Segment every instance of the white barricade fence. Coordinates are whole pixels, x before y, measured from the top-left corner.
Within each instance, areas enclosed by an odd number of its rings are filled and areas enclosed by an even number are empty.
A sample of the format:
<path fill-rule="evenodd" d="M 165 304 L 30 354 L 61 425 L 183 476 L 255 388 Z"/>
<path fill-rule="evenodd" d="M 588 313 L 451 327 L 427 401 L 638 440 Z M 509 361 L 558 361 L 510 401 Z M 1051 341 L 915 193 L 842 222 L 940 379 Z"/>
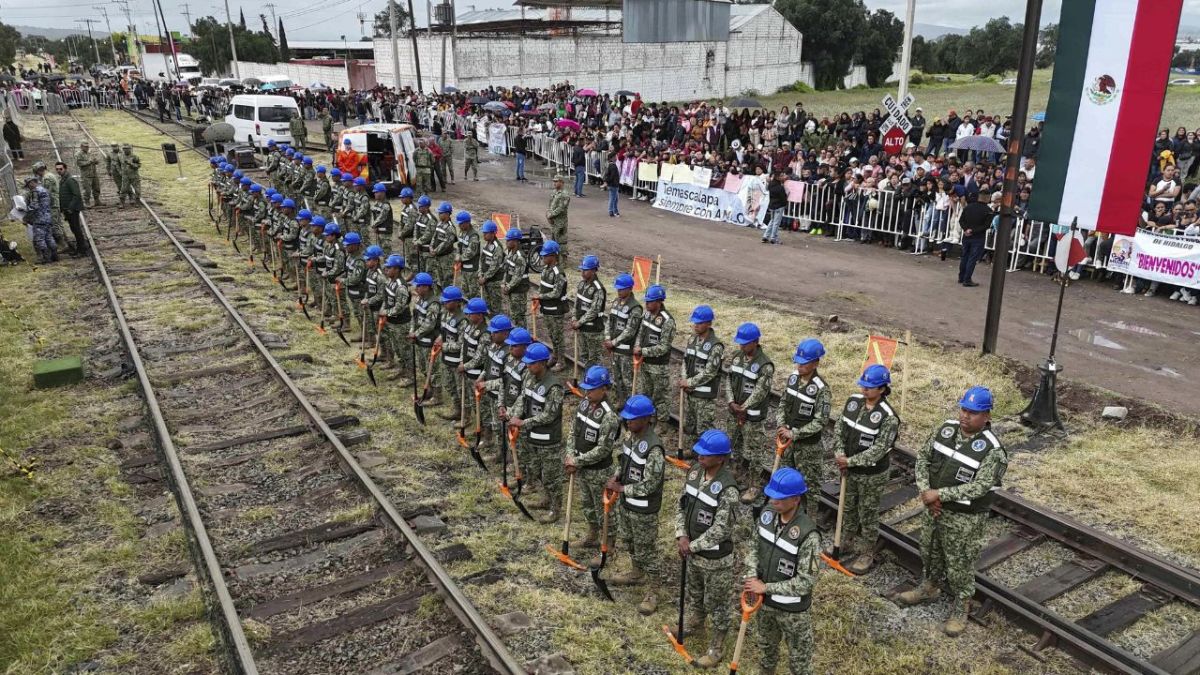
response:
<path fill-rule="evenodd" d="M 604 173 L 607 163 L 605 152 L 593 151 L 586 152 L 585 169 L 585 173 L 588 178 L 603 179 Z"/>

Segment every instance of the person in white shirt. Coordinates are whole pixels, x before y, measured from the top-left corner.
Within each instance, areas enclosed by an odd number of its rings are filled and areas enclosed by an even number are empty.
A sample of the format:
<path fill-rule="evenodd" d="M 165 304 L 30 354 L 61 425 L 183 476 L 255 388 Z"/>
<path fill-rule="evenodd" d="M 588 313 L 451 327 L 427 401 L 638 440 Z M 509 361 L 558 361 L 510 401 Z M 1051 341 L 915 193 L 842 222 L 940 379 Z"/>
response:
<path fill-rule="evenodd" d="M 1175 201 L 1178 197 L 1181 191 L 1181 187 L 1175 176 L 1176 168 L 1174 165 L 1167 165 L 1164 169 L 1161 177 L 1149 191 L 1149 197 L 1158 202 L 1163 202 L 1169 204 Z"/>

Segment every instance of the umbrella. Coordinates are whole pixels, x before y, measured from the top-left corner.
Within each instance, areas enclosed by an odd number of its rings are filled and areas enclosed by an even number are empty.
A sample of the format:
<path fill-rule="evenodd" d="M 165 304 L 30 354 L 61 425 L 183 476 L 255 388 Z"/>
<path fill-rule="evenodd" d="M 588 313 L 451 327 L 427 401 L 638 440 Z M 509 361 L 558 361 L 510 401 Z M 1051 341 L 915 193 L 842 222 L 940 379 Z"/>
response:
<path fill-rule="evenodd" d="M 459 90 L 455 87 L 447 85 L 442 88 L 443 93 L 457 93 Z"/>
<path fill-rule="evenodd" d="M 260 90 L 267 91 L 271 91 L 276 89 L 276 85 L 272 83 L 264 83 L 259 86 Z"/>
<path fill-rule="evenodd" d="M 48 81 L 61 81 L 67 78 L 66 76 L 61 74 L 55 74 L 44 77 Z"/>
<path fill-rule="evenodd" d="M 482 107 L 486 110 L 491 110 L 504 111 L 509 109 L 502 102 L 496 101 L 491 101 L 486 103 Z"/>
<path fill-rule="evenodd" d="M 260 79 L 252 77 L 242 79 L 242 84 L 247 87 L 257 87 L 264 83 Z"/>
<path fill-rule="evenodd" d="M 204 140 L 211 143 L 233 141 L 237 132 L 232 125 L 225 122 L 217 122 L 207 127 L 202 133 Z"/>
<path fill-rule="evenodd" d="M 635 96 L 637 93 L 627 90 L 619 90 L 614 93 L 618 96 Z"/>
<path fill-rule="evenodd" d="M 68 76 L 67 75 L 67 79 L 75 81 L 80 81 L 88 79 L 84 76 L 80 74 L 72 74 Z"/>
<path fill-rule="evenodd" d="M 469 103 L 475 105 L 481 105 L 489 103 L 489 99 L 485 97 L 477 95 L 470 98 L 468 100 Z"/>
<path fill-rule="evenodd" d="M 505 100 L 507 101 L 503 101 L 503 105 L 507 107 L 510 110 L 516 110 L 517 106 L 516 103 L 510 100 Z"/>
<path fill-rule="evenodd" d="M 556 126 L 563 128 L 568 128 L 578 132 L 581 128 L 581 125 L 577 121 L 565 118 L 561 118 L 556 121 Z"/>
<path fill-rule="evenodd" d="M 748 98 L 736 98 L 729 103 L 729 108 L 762 108 L 761 103 L 754 99 Z"/>
<path fill-rule="evenodd" d="M 542 111 L 547 111 L 556 109 L 556 104 L 547 102 L 537 106 L 537 110 Z"/>
<path fill-rule="evenodd" d="M 997 141 L 992 136 L 970 135 L 956 140 L 949 148 L 959 150 L 967 150 L 1002 153 L 1006 152 L 1005 148 Z"/>
<path fill-rule="evenodd" d="M 1045 121 L 1046 115 L 1045 111 L 1041 111 L 1033 114 L 1032 119 L 1039 122 Z"/>
<path fill-rule="evenodd" d="M 330 87 L 318 81 L 310 84 L 307 88 L 311 91 L 329 91 Z"/>
<path fill-rule="evenodd" d="M 7 74 L 0 73 L 0 82 L 17 82 L 17 78 L 11 75 Z"/>
<path fill-rule="evenodd" d="M 587 97 L 592 97 L 597 96 L 597 92 L 595 90 L 588 88 L 582 88 L 577 91 L 577 95 Z"/>

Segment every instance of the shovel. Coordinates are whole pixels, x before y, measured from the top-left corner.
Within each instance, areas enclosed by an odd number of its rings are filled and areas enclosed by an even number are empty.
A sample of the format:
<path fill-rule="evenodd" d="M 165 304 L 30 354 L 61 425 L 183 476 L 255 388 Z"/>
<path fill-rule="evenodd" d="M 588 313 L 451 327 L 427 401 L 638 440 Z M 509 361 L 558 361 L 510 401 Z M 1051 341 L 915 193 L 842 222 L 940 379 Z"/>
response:
<path fill-rule="evenodd" d="M 530 333 L 535 342 L 537 339 L 537 315 L 540 309 L 540 298 L 535 297 L 530 300 Z"/>
<path fill-rule="evenodd" d="M 354 363 L 361 369 L 365 369 L 367 366 L 365 357 L 366 351 L 366 337 L 367 315 L 367 308 L 364 307 L 361 321 L 362 327 L 362 335 L 360 341 L 360 354 Z"/>
<path fill-rule="evenodd" d="M 260 225 L 260 242 L 262 246 L 262 256 L 260 261 L 264 270 L 274 275 L 272 268 L 274 265 L 274 249 L 271 244 L 271 239 L 267 234 L 266 229 L 267 225 L 265 222 Z M 268 265 L 268 258 L 271 258 L 271 266 Z"/>
<path fill-rule="evenodd" d="M 420 399 L 417 387 L 418 376 L 415 343 L 410 345 L 412 369 L 413 395 L 413 404 L 414 416 L 423 427 L 426 423 L 423 407 L 420 404 Z M 372 371 L 369 367 L 368 372 Z"/>
<path fill-rule="evenodd" d="M 326 295 L 323 291 L 321 294 L 321 314 L 322 318 L 316 329 L 321 335 L 326 335 L 327 331 L 325 327 L 326 319 L 326 308 L 327 302 Z"/>
<path fill-rule="evenodd" d="M 351 346 L 343 331 L 345 319 L 341 299 L 341 280 L 335 282 L 335 296 L 338 322 L 335 330 L 338 336 L 347 346 Z"/>
<path fill-rule="evenodd" d="M 678 432 L 677 433 L 677 457 L 672 458 L 668 455 L 664 455 L 666 460 L 679 469 L 686 471 L 690 469 L 690 464 L 683 459 L 684 437 L 684 428 L 686 397 L 685 391 L 680 388 L 679 399 Z"/>
<path fill-rule="evenodd" d="M 535 519 L 519 498 L 523 485 L 523 479 L 516 447 L 516 440 L 520 430 L 515 427 L 509 427 L 507 433 L 502 432 L 502 453 L 504 457 L 503 480 L 500 486 L 500 490 L 506 497 L 510 498 L 524 516 L 532 521 Z M 512 460 L 514 467 L 514 476 L 517 484 L 515 493 L 508 487 L 507 468 L 510 449 L 512 454 Z"/>
<path fill-rule="evenodd" d="M 284 280 L 287 276 L 286 269 L 286 259 L 283 253 L 283 242 L 281 240 L 277 242 L 278 264 L 278 273 L 275 277 L 275 279 L 286 292 L 290 292 L 295 289 L 288 288 Z"/>
<path fill-rule="evenodd" d="M 604 597 L 610 601 L 615 601 L 605 580 L 600 577 L 600 572 L 606 564 L 608 555 L 608 544 L 609 516 L 611 509 L 617 498 L 616 492 L 605 489 L 602 497 L 604 510 L 602 522 L 600 545 L 600 565 L 590 568 L 591 576 L 594 583 Z"/>
<path fill-rule="evenodd" d="M 569 567 L 582 571 L 588 569 L 569 557 L 569 539 L 571 519 L 572 512 L 571 511 L 575 475 L 573 472 L 569 477 L 565 506 L 565 521 L 561 546 L 560 550 L 556 551 L 552 545 L 546 544 L 546 550 L 561 562 Z"/>
<path fill-rule="evenodd" d="M 457 426 L 456 439 L 460 446 L 464 448 L 471 449 L 472 447 L 465 437 L 466 419 L 466 379 L 465 374 L 461 377 L 460 390 L 460 414 L 459 423 Z"/>
<path fill-rule="evenodd" d="M 729 671 L 730 675 L 736 675 L 739 667 L 739 662 L 747 628 L 750 620 L 753 615 L 759 608 L 763 602 L 763 598 L 760 594 L 752 605 L 748 599 L 749 594 L 743 591 L 741 595 L 741 620 L 737 639 Z"/>
<path fill-rule="evenodd" d="M 305 262 L 305 267 L 304 286 L 303 293 L 298 293 L 298 304 L 307 319 L 311 321 L 311 317 L 307 309 L 307 304 L 309 297 L 309 291 L 311 280 L 311 272 L 312 262 L 311 259 Z M 296 289 L 299 291 L 299 287 Z"/>
<path fill-rule="evenodd" d="M 856 576 L 840 563 L 841 549 L 841 540 L 847 479 L 845 475 L 841 475 L 838 504 L 833 545 L 831 555 L 821 554 L 821 559 L 832 568 L 850 577 Z"/>
<path fill-rule="evenodd" d="M 378 360 L 380 353 L 380 346 L 381 334 L 386 324 L 386 319 L 380 316 L 377 322 L 377 329 L 373 357 L 367 367 L 367 371 L 368 377 L 374 386 L 378 386 L 374 373 L 374 367 Z"/>
<path fill-rule="evenodd" d="M 473 388 L 475 401 L 475 439 L 470 449 L 472 457 L 476 462 L 485 472 L 489 471 L 480 451 L 483 440 L 481 420 L 481 413 L 480 404 L 483 393 L 479 390 Z"/>
<path fill-rule="evenodd" d="M 434 345 L 430 351 L 429 362 L 427 366 L 426 377 L 424 385 L 421 394 L 417 399 L 418 403 L 422 403 L 428 399 L 431 395 L 432 372 L 436 358 L 441 352 L 441 345 Z"/>
<path fill-rule="evenodd" d="M 680 592 L 678 627 L 677 632 L 673 635 L 666 623 L 662 627 L 663 631 L 667 636 L 676 652 L 683 658 L 688 665 L 694 665 L 694 659 L 688 652 L 683 643 L 685 638 L 684 627 L 684 618 L 686 597 L 687 563 L 687 557 L 681 559 Z"/>
<path fill-rule="evenodd" d="M 579 360 L 578 331 L 573 331 L 573 378 L 567 382 L 567 386 L 571 394 L 582 399 L 584 396 L 583 392 L 578 388 L 579 378 Z"/>
<path fill-rule="evenodd" d="M 632 358 L 632 379 L 630 391 L 631 396 L 637 393 L 637 383 L 638 377 L 644 358 L 640 355 L 634 355 Z"/>
<path fill-rule="evenodd" d="M 462 268 L 462 261 L 457 261 L 453 263 L 453 270 L 452 285 L 458 286 L 458 284 Z"/>

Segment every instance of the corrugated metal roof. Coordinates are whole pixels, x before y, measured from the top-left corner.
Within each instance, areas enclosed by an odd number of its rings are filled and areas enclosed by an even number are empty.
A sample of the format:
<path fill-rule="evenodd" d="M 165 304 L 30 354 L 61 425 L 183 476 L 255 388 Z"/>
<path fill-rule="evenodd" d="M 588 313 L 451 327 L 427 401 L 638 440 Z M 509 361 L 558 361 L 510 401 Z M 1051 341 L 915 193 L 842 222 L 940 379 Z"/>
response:
<path fill-rule="evenodd" d="M 511 9 L 489 9 L 469 11 L 458 14 L 457 20 L 460 27 L 467 24 L 520 20 L 523 16 L 520 7 Z M 768 4 L 732 4 L 730 8 L 730 30 L 735 31 L 763 12 L 772 9 Z M 621 21 L 622 13 L 619 9 L 608 10 L 592 8 L 570 8 L 570 20 L 583 22 L 602 21 Z M 529 21 L 542 21 L 546 19 L 548 10 L 540 8 L 525 8 L 524 18 Z"/>

